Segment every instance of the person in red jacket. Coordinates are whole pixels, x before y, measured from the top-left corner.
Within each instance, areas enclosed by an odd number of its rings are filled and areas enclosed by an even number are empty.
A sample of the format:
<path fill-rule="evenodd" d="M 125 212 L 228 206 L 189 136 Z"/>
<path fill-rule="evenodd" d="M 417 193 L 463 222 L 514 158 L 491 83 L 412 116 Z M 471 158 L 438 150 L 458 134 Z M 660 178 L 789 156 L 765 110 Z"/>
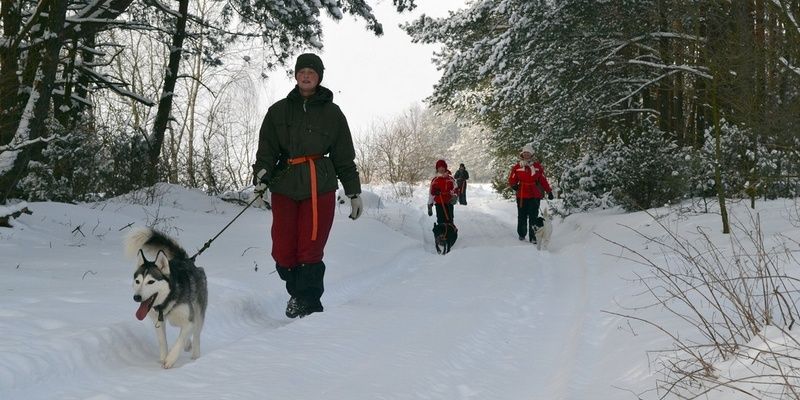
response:
<path fill-rule="evenodd" d="M 458 196 L 456 189 L 456 184 L 455 180 L 452 176 L 445 161 L 440 159 L 435 164 L 437 173 L 430 183 L 428 207 L 428 214 L 430 217 L 433 213 L 432 209 L 435 204 L 438 225 L 439 224 L 447 223 L 452 224 L 453 220 L 454 203 Z"/>
<path fill-rule="evenodd" d="M 508 184 L 516 193 L 517 208 L 518 212 L 517 230 L 520 242 L 526 239 L 526 233 L 532 243 L 536 243 L 533 227 L 534 222 L 538 216 L 540 201 L 546 193 L 548 199 L 553 200 L 552 190 L 545 176 L 541 164 L 533 159 L 533 150 L 531 145 L 527 144 L 521 149 L 520 160 L 511 169 L 508 179 Z"/>

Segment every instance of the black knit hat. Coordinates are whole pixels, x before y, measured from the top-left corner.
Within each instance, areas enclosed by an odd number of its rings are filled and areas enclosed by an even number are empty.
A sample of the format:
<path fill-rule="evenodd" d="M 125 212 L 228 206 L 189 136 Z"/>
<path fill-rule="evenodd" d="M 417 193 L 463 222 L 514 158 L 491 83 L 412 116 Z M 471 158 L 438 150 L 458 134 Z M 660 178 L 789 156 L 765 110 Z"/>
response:
<path fill-rule="evenodd" d="M 294 71 L 296 75 L 299 70 L 303 68 L 310 68 L 316 72 L 319 77 L 319 81 L 321 82 L 323 77 L 324 67 L 322 60 L 317 55 L 310 53 L 305 53 L 298 56 L 295 67 Z"/>

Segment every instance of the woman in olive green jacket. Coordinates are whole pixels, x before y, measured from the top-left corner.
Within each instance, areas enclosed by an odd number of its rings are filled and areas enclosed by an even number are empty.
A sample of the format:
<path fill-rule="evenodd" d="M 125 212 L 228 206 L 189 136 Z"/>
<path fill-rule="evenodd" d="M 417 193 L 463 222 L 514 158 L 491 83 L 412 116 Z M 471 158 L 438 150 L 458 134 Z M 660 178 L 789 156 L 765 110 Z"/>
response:
<path fill-rule="evenodd" d="M 291 318 L 300 317 L 323 310 L 320 299 L 324 289 L 323 280 L 326 265 L 322 262 L 324 249 L 333 221 L 337 180 L 342 184 L 352 206 L 351 219 L 356 220 L 361 214 L 360 181 L 355 161 L 355 152 L 350 131 L 345 117 L 338 106 L 332 102 L 334 93 L 319 84 L 322 79 L 324 68 L 320 57 L 307 53 L 299 56 L 295 68 L 296 87 L 284 98 L 272 105 L 265 116 L 259 135 L 259 144 L 254 165 L 256 192 L 269 186 L 273 218 L 272 229 L 272 253 L 279 275 L 285 282 L 290 297 L 285 314 Z"/>

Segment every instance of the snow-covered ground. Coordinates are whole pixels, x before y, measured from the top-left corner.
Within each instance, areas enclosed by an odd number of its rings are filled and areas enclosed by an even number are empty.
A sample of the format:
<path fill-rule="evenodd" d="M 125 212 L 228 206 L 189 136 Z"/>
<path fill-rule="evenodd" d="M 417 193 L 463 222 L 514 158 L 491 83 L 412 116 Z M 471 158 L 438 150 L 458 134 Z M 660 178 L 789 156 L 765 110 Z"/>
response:
<path fill-rule="evenodd" d="M 348 220 L 349 204 L 341 205 L 326 249 L 325 312 L 294 321 L 283 316 L 287 297 L 269 254 L 271 213 L 250 208 L 197 259 L 208 275 L 210 299 L 202 340 L 202 356 L 194 361 L 185 352 L 171 371 L 160 368 L 155 333 L 150 320 L 137 321 L 131 289 L 133 262 L 122 257 L 122 238 L 134 226 L 152 225 L 175 237 L 192 255 L 242 208 L 179 186 L 160 185 L 156 205 L 138 205 L 131 198 L 92 204 L 27 203 L 33 213 L 12 221 L 14 228 L 0 228 L 0 399 L 367 399 L 632 399 L 654 386 L 657 375 L 650 365 L 648 351 L 669 348 L 672 341 L 653 328 L 602 311 L 630 313 L 629 307 L 648 302 L 634 276 L 647 270 L 622 256 L 624 252 L 604 236 L 658 258 L 664 251 L 628 228 L 659 236 L 664 231 L 648 214 L 605 210 L 556 220 L 551 248 L 545 252 L 516 239 L 514 203 L 498 198 L 487 185 L 470 185 L 467 206 L 455 206 L 460 237 L 452 252 L 444 257 L 434 253 L 430 229 L 434 219 L 426 215 L 422 191 L 411 201 L 395 201 L 382 186 L 371 190 L 382 197 L 383 208 L 370 208 L 359 221 Z M 800 228 L 793 226 L 794 202 L 781 200 L 757 204 L 765 234 L 800 239 Z M 661 221 L 672 230 L 691 237 L 702 226 L 723 246 L 731 244 L 720 232 L 718 214 L 667 214 L 672 210 L 660 208 Z M 658 310 L 643 310 L 643 317 L 657 319 L 669 327 L 675 317 L 657 315 Z M 732 205 L 732 213 L 743 221 L 749 219 L 745 204 Z M 178 329 L 167 327 L 168 340 L 174 340 Z"/>

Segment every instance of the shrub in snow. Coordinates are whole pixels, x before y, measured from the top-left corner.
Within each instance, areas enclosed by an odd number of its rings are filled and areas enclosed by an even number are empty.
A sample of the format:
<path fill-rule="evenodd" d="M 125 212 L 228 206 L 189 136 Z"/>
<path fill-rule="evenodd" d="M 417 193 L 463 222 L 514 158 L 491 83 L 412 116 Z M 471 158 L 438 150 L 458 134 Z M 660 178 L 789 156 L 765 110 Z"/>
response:
<path fill-rule="evenodd" d="M 763 196 L 769 198 L 785 197 L 791 198 L 800 195 L 800 151 L 800 139 L 791 138 L 788 145 L 782 142 L 779 137 L 764 135 L 757 135 L 750 129 L 741 127 L 723 120 L 721 126 L 720 152 L 722 156 L 719 163 L 725 192 L 728 197 Z M 716 146 L 713 129 L 708 129 L 705 134 L 705 140 L 702 148 L 697 154 L 699 158 L 699 169 L 696 173 L 693 189 L 700 189 L 702 193 L 713 186 L 713 173 L 716 160 Z"/>
<path fill-rule="evenodd" d="M 563 191 L 562 196 L 566 210 L 585 211 L 591 209 L 612 207 L 616 205 L 610 195 L 612 188 L 608 172 L 608 160 L 595 154 L 587 154 L 572 167 L 565 170 L 560 179 L 560 186 Z"/>
<path fill-rule="evenodd" d="M 687 150 L 680 148 L 670 141 L 657 129 L 651 128 L 632 136 L 626 141 L 618 140 L 606 146 L 601 151 L 585 154 L 581 160 L 562 174 L 560 182 L 566 209 L 586 210 L 601 207 L 621 206 L 627 210 L 638 210 L 651 208 L 674 202 L 684 197 L 687 191 L 687 181 L 689 169 L 685 161 Z"/>
<path fill-rule="evenodd" d="M 145 147 L 140 135 L 127 136 L 106 132 L 98 131 L 86 126 L 79 126 L 68 132 L 57 132 L 59 128 L 51 127 L 52 131 L 63 138 L 49 142 L 42 152 L 39 160 L 30 162 L 28 174 L 17 184 L 29 201 L 45 200 L 66 202 L 83 201 L 92 201 L 129 192 L 142 187 L 144 180 L 144 170 L 143 166 L 147 165 Z"/>
<path fill-rule="evenodd" d="M 675 202 L 687 196 L 689 169 L 684 160 L 687 149 L 680 148 L 657 129 L 651 129 L 640 135 L 636 135 L 627 143 L 618 145 L 610 149 L 607 157 L 612 195 L 616 202 L 627 210 L 638 210 L 652 208 Z"/>

